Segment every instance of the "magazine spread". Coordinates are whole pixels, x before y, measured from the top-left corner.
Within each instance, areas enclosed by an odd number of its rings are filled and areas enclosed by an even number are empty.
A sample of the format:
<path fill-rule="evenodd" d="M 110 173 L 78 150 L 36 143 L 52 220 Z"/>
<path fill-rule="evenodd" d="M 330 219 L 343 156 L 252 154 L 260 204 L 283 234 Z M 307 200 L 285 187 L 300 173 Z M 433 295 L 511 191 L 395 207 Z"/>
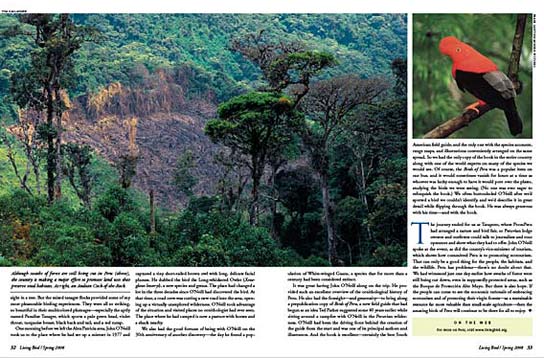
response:
<path fill-rule="evenodd" d="M 449 2 L 399 1 L 277 1 L 123 2 L 96 1 L 91 3 L 0 0 L 0 326 L 0 357 L 544 357 L 542 302 L 542 218 L 544 200 L 538 185 L 542 180 L 539 90 L 541 85 L 537 3 L 525 0 L 510 4 L 486 0 Z"/>

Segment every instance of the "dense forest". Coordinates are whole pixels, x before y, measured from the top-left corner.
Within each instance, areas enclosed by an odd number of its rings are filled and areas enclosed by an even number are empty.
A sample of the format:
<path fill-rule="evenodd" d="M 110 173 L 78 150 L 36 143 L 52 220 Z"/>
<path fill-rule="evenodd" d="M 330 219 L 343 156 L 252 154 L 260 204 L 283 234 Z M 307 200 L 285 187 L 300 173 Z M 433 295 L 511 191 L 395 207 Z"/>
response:
<path fill-rule="evenodd" d="M 516 15 L 504 14 L 415 14 L 413 25 L 413 138 L 421 137 L 437 126 L 448 120 L 461 114 L 464 108 L 476 100 L 472 94 L 461 92 L 457 87 L 451 73 L 451 60 L 439 52 L 438 45 L 443 37 L 454 36 L 473 47 L 496 63 L 500 70 L 507 74 L 516 26 Z M 523 87 L 516 100 L 518 110 L 523 123 L 523 132 L 517 137 L 524 138 L 532 138 L 532 35 L 531 16 L 526 26 L 520 63 L 519 80 Z M 499 110 L 492 110 L 462 129 L 455 132 L 450 138 L 512 138 L 503 112 Z"/>
<path fill-rule="evenodd" d="M 102 14 L 0 15 L 0 198 L 0 265 L 117 266 L 395 266 L 406 264 L 406 16 L 389 14 L 295 15 Z"/>

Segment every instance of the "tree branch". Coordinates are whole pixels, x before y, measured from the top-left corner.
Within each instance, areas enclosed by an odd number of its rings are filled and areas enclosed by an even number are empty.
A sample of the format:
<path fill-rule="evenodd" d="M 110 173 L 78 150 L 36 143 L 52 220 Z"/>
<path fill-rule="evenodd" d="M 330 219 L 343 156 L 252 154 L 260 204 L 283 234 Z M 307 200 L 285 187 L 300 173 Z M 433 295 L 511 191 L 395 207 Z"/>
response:
<path fill-rule="evenodd" d="M 4 133 L 1 138 L 5 144 L 7 148 L 7 156 L 16 176 L 20 183 L 20 187 L 26 191 L 33 196 L 32 190 L 28 187 L 27 182 L 29 170 L 28 165 L 24 176 L 21 176 L 13 152 L 13 148 L 9 140 Z"/>
<path fill-rule="evenodd" d="M 493 109 L 494 107 L 488 105 L 480 106 L 475 107 L 478 109 L 479 113 L 471 109 L 466 111 L 460 115 L 443 123 L 426 133 L 422 138 L 429 139 L 446 138 L 455 132 L 467 126 L 473 121 L 479 118 L 489 111 Z M 518 77 L 520 59 L 522 50 L 525 27 L 528 15 L 526 14 L 518 14 L 517 19 L 516 28 L 513 40 L 509 66 L 508 69 L 508 76 L 512 81 L 517 93 L 521 93 L 522 85 Z"/>
<path fill-rule="evenodd" d="M 523 44 L 526 23 L 528 15 L 526 14 L 519 14 L 517 17 L 516 31 L 514 37 L 512 47 L 512 51 L 509 64 L 508 71 L 508 77 L 512 80 L 514 84 L 516 89 L 521 89 L 521 85 L 519 81 L 518 76 L 520 60 Z"/>

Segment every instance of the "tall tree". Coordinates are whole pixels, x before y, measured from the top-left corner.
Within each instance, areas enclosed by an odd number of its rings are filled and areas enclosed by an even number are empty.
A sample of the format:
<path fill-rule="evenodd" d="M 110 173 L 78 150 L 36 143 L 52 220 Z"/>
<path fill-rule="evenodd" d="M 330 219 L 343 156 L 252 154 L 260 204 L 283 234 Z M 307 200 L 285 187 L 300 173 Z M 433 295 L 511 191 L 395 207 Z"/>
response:
<path fill-rule="evenodd" d="M 20 23 L 33 26 L 33 31 L 27 34 L 32 35 L 35 48 L 31 54 L 30 66 L 12 76 L 12 91 L 17 104 L 22 108 L 32 109 L 40 112 L 45 111 L 45 123 L 41 123 L 39 130 L 41 136 L 45 139 L 47 151 L 47 190 L 49 203 L 61 196 L 62 173 L 62 117 L 67 108 L 67 98 L 66 91 L 72 83 L 73 55 L 81 46 L 84 42 L 95 38 L 96 33 L 92 28 L 76 25 L 68 14 L 24 14 L 19 17 Z M 12 34 L 26 33 L 26 26 L 12 32 Z"/>
<path fill-rule="evenodd" d="M 237 152 L 248 157 L 247 165 L 251 173 L 252 185 L 249 213 L 250 221 L 254 226 L 257 222 L 259 194 L 259 186 L 267 164 L 271 164 L 274 176 L 282 162 L 281 155 L 283 148 L 293 139 L 293 131 L 301 117 L 296 110 L 301 99 L 308 93 L 311 79 L 323 69 L 337 64 L 331 53 L 308 50 L 302 43 L 288 42 L 275 42 L 267 38 L 265 31 L 261 31 L 232 40 L 231 49 L 241 54 L 261 69 L 264 82 L 257 91 L 235 97 L 221 105 L 218 112 L 220 119 L 207 123 L 206 132 L 215 142 L 221 142 Z"/>
<path fill-rule="evenodd" d="M 391 64 L 391 69 L 395 77 L 395 81 L 394 92 L 398 97 L 405 97 L 407 92 L 407 62 L 405 58 L 395 58 Z"/>
<path fill-rule="evenodd" d="M 319 176 L 321 189 L 324 221 L 327 231 L 328 259 L 332 266 L 340 264 L 337 249 L 337 236 L 335 231 L 333 209 L 330 195 L 329 178 L 329 170 L 330 162 L 329 155 L 330 145 L 342 130 L 344 124 L 348 119 L 353 110 L 358 106 L 365 103 L 369 104 L 388 87 L 382 79 L 369 79 L 365 80 L 353 75 L 348 75 L 318 82 L 312 85 L 308 93 L 301 102 L 303 111 L 307 116 L 307 120 L 301 132 L 302 137 L 305 147 L 309 153 L 312 167 Z"/>
<path fill-rule="evenodd" d="M 251 92 L 247 94 L 235 97 L 219 106 L 218 111 L 219 118 L 208 122 L 205 128 L 205 132 L 214 142 L 223 144 L 238 152 L 247 158 L 245 162 L 251 174 L 252 185 L 249 212 L 250 223 L 254 226 L 257 222 L 257 218 L 260 183 L 267 163 L 272 153 L 277 153 L 279 147 L 284 146 L 289 141 L 294 123 L 295 114 L 292 100 L 282 94 L 267 92 Z"/>
<path fill-rule="evenodd" d="M 193 194 L 193 187 L 198 183 L 198 179 L 195 175 L 196 161 L 193 152 L 189 149 L 184 152 L 183 154 L 178 157 L 175 168 L 173 181 L 175 186 L 183 192 L 187 197 L 191 197 Z"/>
<path fill-rule="evenodd" d="M 136 140 L 138 121 L 137 117 L 133 117 L 124 121 L 127 128 L 128 145 L 125 151 L 120 156 L 117 163 L 117 168 L 119 171 L 119 182 L 124 190 L 131 186 L 133 177 L 136 175 L 137 165 L 139 157 L 139 148 Z"/>
<path fill-rule="evenodd" d="M 93 177 L 91 170 L 92 148 L 87 145 L 80 145 L 73 143 L 69 143 L 63 146 L 65 172 L 70 184 L 81 201 L 86 207 L 90 208 L 91 204 L 91 194 L 93 181 Z"/>

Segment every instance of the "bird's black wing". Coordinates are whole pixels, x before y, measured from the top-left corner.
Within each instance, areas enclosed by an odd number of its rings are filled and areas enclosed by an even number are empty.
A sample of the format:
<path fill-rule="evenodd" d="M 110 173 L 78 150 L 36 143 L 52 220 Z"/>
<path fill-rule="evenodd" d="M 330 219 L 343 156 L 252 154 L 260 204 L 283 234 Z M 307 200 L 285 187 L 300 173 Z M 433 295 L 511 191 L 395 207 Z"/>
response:
<path fill-rule="evenodd" d="M 474 73 L 457 70 L 455 78 L 460 89 L 464 89 L 479 99 L 494 107 L 502 109 L 505 113 L 511 134 L 516 135 L 522 132 L 523 124 L 516 107 L 515 101 L 516 93 L 512 81 L 502 72 L 498 71 L 494 71 L 486 73 Z"/>
<path fill-rule="evenodd" d="M 503 73 L 499 71 L 495 71 L 486 73 L 476 73 L 457 70 L 456 73 L 456 80 L 459 87 L 494 107 L 497 107 L 503 109 L 511 102 L 516 95 L 513 84 L 509 78 Z"/>

